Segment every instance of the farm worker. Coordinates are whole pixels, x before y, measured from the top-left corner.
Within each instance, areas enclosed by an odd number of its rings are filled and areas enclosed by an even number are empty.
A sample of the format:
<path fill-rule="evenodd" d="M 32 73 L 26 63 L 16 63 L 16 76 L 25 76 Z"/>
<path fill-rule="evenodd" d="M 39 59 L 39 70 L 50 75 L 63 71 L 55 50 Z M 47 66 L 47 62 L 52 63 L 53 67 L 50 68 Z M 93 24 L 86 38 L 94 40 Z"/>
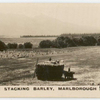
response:
<path fill-rule="evenodd" d="M 70 66 L 68 69 L 68 72 L 70 72 Z"/>

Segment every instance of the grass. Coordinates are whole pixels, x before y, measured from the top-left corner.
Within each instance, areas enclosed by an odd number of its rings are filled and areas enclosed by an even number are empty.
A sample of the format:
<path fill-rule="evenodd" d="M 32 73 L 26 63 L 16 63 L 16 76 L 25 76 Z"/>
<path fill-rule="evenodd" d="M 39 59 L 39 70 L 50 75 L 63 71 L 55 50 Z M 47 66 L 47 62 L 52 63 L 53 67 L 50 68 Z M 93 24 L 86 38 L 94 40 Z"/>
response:
<path fill-rule="evenodd" d="M 100 75 L 100 60 L 99 62 L 100 56 L 100 47 L 98 46 L 94 46 L 90 47 L 73 47 L 61 49 L 37 49 L 34 51 L 45 52 L 46 52 L 44 55 L 40 54 L 33 56 L 35 57 L 19 58 L 4 58 L 0 59 L 0 85 L 35 85 L 42 85 L 46 86 L 51 85 L 57 86 L 55 85 L 70 86 L 89 85 L 100 85 L 100 79 L 99 81 Z M 50 59 L 48 58 L 50 57 L 54 60 L 58 60 L 63 59 L 64 61 L 65 66 L 64 70 L 68 70 L 68 67 L 70 67 L 72 71 L 76 72 L 75 73 L 74 78 L 75 76 L 75 80 L 71 80 L 61 81 L 62 80 L 56 81 L 45 81 L 37 80 L 37 78 L 33 78 L 33 74 L 35 67 L 36 59 L 39 58 L 39 62 Z M 47 51 L 50 51 L 51 53 L 49 54 L 47 54 Z M 51 52 L 54 52 L 55 50 L 55 53 L 53 53 Z"/>

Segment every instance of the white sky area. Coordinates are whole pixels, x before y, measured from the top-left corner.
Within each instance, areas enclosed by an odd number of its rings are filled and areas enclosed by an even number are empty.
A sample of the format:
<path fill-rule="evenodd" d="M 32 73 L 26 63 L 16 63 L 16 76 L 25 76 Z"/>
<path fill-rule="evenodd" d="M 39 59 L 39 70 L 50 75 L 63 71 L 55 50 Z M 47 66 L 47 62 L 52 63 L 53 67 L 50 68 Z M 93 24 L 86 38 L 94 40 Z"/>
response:
<path fill-rule="evenodd" d="M 59 35 L 65 33 L 100 33 L 100 4 L 94 3 L 73 3 L 0 3 L 0 36 L 13 37 L 18 37 L 21 35 Z"/>

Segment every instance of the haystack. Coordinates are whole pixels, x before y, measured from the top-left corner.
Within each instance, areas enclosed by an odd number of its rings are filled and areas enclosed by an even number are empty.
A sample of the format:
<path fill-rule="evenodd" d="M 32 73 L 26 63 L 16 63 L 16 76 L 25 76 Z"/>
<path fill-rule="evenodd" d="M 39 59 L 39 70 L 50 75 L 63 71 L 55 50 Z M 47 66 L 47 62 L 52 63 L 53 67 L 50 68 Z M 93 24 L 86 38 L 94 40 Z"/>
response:
<path fill-rule="evenodd" d="M 64 68 L 64 64 L 59 62 L 60 61 L 45 61 L 47 62 L 38 63 L 36 67 L 36 75 L 38 79 L 45 80 L 59 79 L 61 79 L 63 72 Z"/>

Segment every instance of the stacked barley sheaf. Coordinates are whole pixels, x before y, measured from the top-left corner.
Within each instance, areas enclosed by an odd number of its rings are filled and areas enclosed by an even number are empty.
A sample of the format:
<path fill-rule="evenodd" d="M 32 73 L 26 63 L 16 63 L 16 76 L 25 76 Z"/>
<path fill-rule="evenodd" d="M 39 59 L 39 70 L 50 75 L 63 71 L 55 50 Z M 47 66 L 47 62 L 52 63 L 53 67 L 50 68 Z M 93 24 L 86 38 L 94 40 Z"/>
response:
<path fill-rule="evenodd" d="M 50 80 L 57 79 L 61 79 L 63 72 L 64 68 L 64 64 L 62 60 L 60 61 L 47 61 L 40 63 L 37 64 L 36 69 L 36 75 L 38 79 L 45 80 Z"/>

